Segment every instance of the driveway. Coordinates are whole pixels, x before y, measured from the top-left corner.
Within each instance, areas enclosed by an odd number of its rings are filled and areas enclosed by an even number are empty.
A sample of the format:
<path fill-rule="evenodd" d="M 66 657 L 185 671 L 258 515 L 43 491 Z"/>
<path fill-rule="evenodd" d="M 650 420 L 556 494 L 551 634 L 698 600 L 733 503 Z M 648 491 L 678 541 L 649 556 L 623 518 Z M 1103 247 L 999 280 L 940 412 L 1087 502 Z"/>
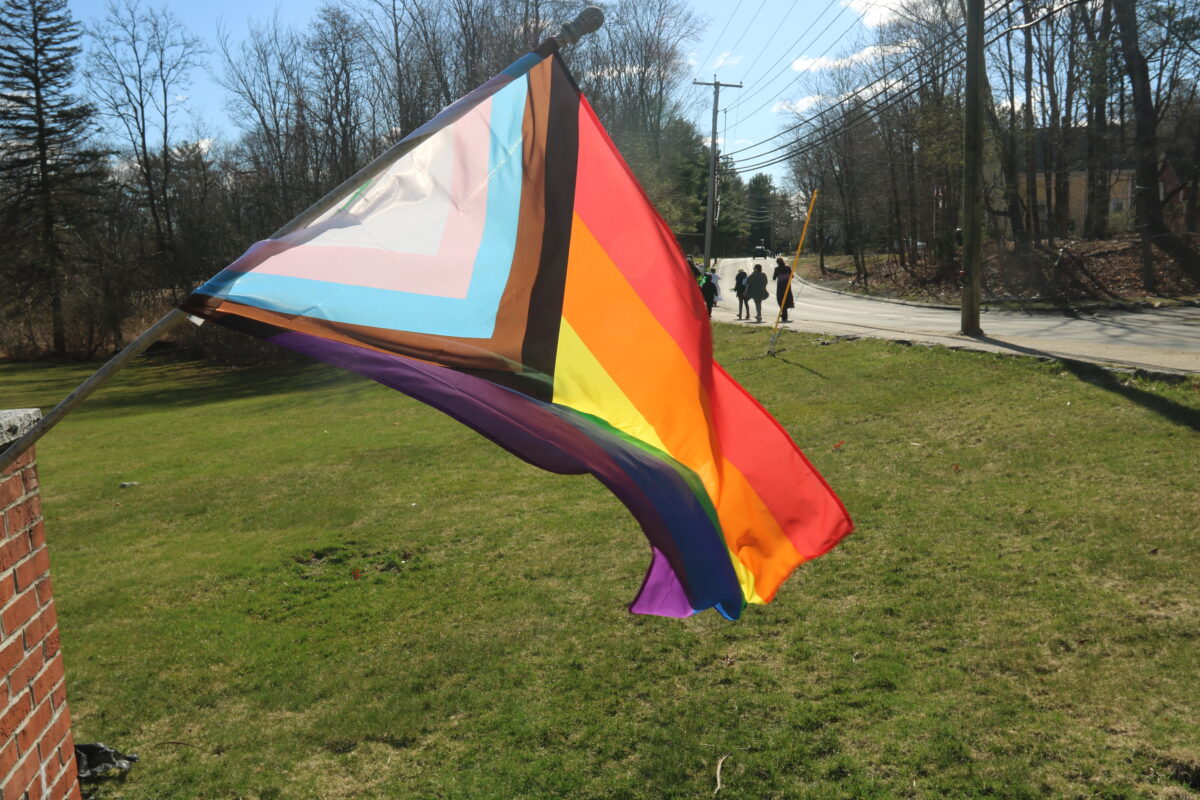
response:
<path fill-rule="evenodd" d="M 986 310 L 981 315 L 982 338 L 959 335 L 960 310 L 869 299 L 832 292 L 796 279 L 792 287 L 796 302 L 787 329 L 839 335 L 848 335 L 909 341 L 996 352 L 1068 358 L 1096 363 L 1156 371 L 1200 373 L 1200 308 L 1193 307 L 1128 311 L 1103 311 L 1073 315 L 1059 313 Z M 717 264 L 724 301 L 714 309 L 713 320 L 735 324 L 771 327 L 779 309 L 773 297 L 763 303 L 764 323 L 736 321 L 737 302 L 731 290 L 738 268 L 750 271 L 752 263 L 761 263 L 768 275 L 774 267 L 773 259 L 721 259 Z"/>

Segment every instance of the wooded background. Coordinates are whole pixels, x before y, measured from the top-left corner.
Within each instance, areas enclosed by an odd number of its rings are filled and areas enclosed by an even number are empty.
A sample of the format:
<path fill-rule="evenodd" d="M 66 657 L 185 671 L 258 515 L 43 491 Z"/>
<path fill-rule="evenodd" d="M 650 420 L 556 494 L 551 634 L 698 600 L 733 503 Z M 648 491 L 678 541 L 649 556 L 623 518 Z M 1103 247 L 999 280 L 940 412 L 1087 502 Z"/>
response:
<path fill-rule="evenodd" d="M 241 40 L 223 34 L 211 48 L 163 7 L 123 0 L 86 27 L 72 17 L 67 0 L 4 0 L 0 28 L 0 356 L 95 356 L 117 348 L 166 309 L 390 145 L 543 40 L 578 11 L 579 2 L 560 0 L 347 0 L 327 3 L 301 28 L 263 19 Z M 1197 230 L 1197 166 L 1200 162 L 1199 50 L 1200 8 L 1179 0 L 1074 0 L 1053 7 L 1011 0 L 988 4 L 988 236 L 994 247 L 1051 248 L 1063 238 L 1102 239 L 1129 230 L 1170 255 L 1181 272 L 1200 282 L 1192 232 Z M 824 194 L 809 239 L 821 253 L 850 253 L 864 281 L 871 253 L 891 253 L 904 269 L 933 265 L 953 281 L 962 184 L 963 7 L 949 0 L 906 0 L 872 43 L 847 43 L 849 54 L 808 73 L 805 101 L 783 131 L 765 142 L 721 153 L 715 255 L 747 254 L 759 242 L 776 252 L 794 248 L 808 197 L 815 188 Z M 566 62 L 624 156 L 688 254 L 702 249 L 709 138 L 692 122 L 699 103 L 686 53 L 705 23 L 681 0 L 617 0 L 602 4 L 608 20 L 601 30 L 563 51 Z M 219 75 L 239 135 L 220 138 L 180 108 L 192 76 L 202 68 Z M 786 186 L 763 170 L 784 164 Z"/>

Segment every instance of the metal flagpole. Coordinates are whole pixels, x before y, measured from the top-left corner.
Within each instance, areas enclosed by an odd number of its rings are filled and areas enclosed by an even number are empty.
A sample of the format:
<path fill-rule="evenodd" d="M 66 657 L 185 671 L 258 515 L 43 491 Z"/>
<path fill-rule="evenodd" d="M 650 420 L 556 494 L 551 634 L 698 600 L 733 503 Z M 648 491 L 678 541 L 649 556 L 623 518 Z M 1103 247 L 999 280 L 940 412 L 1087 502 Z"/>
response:
<path fill-rule="evenodd" d="M 156 341 L 188 319 L 187 314 L 175 307 L 113 357 L 42 418 L 37 424 L 0 454 L 0 472 L 6 468 L 90 395 Z M 302 212 L 268 238 L 275 239 L 306 226 L 326 212 L 342 199 L 349 190 L 377 176 L 426 139 L 427 134 L 398 142 Z M 603 11 L 595 7 L 586 7 L 573 21 L 564 24 L 558 34 L 551 37 L 560 48 L 577 41 L 585 35 L 599 29 L 604 21 Z"/>
<path fill-rule="evenodd" d="M 767 352 L 769 356 L 776 353 L 775 347 L 780 331 L 780 321 L 782 317 L 783 310 L 791 296 L 791 280 L 789 280 L 786 287 L 773 329 Z M 811 219 L 819 191 L 814 189 L 810 203 L 792 266 L 793 275 L 805 241 L 808 227 Z"/>

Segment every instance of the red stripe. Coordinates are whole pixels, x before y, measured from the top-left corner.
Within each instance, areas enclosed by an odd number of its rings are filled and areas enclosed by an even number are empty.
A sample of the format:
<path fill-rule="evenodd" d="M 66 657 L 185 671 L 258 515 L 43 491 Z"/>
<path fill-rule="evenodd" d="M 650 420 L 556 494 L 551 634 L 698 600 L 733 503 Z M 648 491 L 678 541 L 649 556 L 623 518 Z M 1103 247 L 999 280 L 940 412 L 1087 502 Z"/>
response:
<path fill-rule="evenodd" d="M 711 340 L 708 334 L 707 313 L 691 272 L 668 226 L 658 213 L 596 117 L 586 99 L 581 97 L 575 211 L 655 317 L 679 345 L 698 373 L 711 359 Z M 625 174 L 626 180 L 613 178 Z"/>

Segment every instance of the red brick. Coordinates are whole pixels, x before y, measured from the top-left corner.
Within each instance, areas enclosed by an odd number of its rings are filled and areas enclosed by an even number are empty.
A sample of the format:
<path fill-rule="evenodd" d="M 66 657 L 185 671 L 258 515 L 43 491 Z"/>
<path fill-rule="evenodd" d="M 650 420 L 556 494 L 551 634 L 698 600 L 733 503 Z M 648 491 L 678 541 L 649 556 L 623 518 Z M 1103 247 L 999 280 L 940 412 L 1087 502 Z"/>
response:
<path fill-rule="evenodd" d="M 73 736 L 68 729 L 68 734 L 63 740 L 59 748 L 59 762 L 74 766 L 75 764 Z M 69 714 L 65 709 L 63 714 Z"/>
<path fill-rule="evenodd" d="M 80 793 L 77 775 L 77 767 L 72 753 L 71 757 L 65 765 L 62 772 L 48 794 L 48 800 L 79 800 Z"/>
<path fill-rule="evenodd" d="M 65 674 L 62 668 L 62 656 L 56 655 L 52 661 L 47 662 L 46 666 L 34 681 L 32 688 L 35 703 L 40 703 L 49 696 L 64 678 Z"/>
<path fill-rule="evenodd" d="M 25 492 L 25 483 L 20 475 L 12 474 L 0 479 L 0 510 L 5 509 L 14 504 Z"/>
<path fill-rule="evenodd" d="M 27 468 L 22 471 L 22 475 L 25 491 L 28 493 L 36 492 L 40 485 L 38 474 L 36 468 Z"/>
<path fill-rule="evenodd" d="M 0 649 L 0 680 L 7 676 L 20 662 L 24 656 L 23 637 L 17 636 L 6 646 Z"/>
<path fill-rule="evenodd" d="M 46 545 L 44 521 L 39 519 L 29 531 L 29 537 L 32 551 L 33 550 Z"/>
<path fill-rule="evenodd" d="M 66 697 L 65 683 L 55 688 L 52 692 L 51 697 L 51 701 L 56 709 L 64 704 Z"/>
<path fill-rule="evenodd" d="M 6 605 L 13 597 L 16 593 L 15 586 L 15 582 L 10 572 L 0 572 L 0 608 Z"/>
<path fill-rule="evenodd" d="M 39 749 L 43 754 L 43 761 L 49 761 L 52 755 L 55 763 L 59 763 L 58 752 L 67 734 L 70 730 L 71 722 L 69 713 L 63 709 L 52 722 L 45 732 L 39 744 Z"/>
<path fill-rule="evenodd" d="M 30 528 L 37 519 L 41 517 L 40 495 L 30 495 L 22 502 L 5 511 L 7 529 L 10 536 Z"/>
<path fill-rule="evenodd" d="M 37 707 L 17 733 L 17 744 L 22 753 L 29 752 L 41 738 L 48 728 L 53 717 L 53 709 L 49 702 L 45 702 Z"/>
<path fill-rule="evenodd" d="M 22 693 L 18 698 L 0 717 L 0 740 L 9 740 L 20 726 L 32 707 L 28 693 Z"/>
<path fill-rule="evenodd" d="M 44 657 L 48 659 L 53 657 L 59 652 L 61 645 L 60 633 L 57 629 L 53 629 L 46 637 L 43 643 L 43 649 Z"/>
<path fill-rule="evenodd" d="M 15 741 L 9 739 L 6 744 L 0 752 L 0 781 L 6 775 L 16 763 L 19 755 Z"/>
<path fill-rule="evenodd" d="M 17 591 L 22 591 L 32 585 L 41 577 L 48 573 L 50 565 L 48 551 L 44 546 L 33 553 L 31 557 L 19 563 L 14 571 Z"/>
<path fill-rule="evenodd" d="M 22 691 L 30 685 L 37 674 L 41 672 L 45 662 L 43 651 L 39 649 L 27 653 L 23 662 L 15 668 L 9 677 L 10 690 L 15 695 Z"/>
<path fill-rule="evenodd" d="M 64 669 L 61 656 L 55 656 L 45 667 L 41 673 L 34 681 L 32 685 L 32 698 L 34 703 L 39 703 L 51 694 L 53 690 L 64 678 Z"/>
<path fill-rule="evenodd" d="M 35 458 L 35 447 L 30 447 L 14 460 L 14 462 L 8 467 L 7 472 L 15 474 L 25 467 L 33 463 Z"/>
<path fill-rule="evenodd" d="M 20 629 L 39 610 L 35 591 L 29 590 L 19 596 L 0 613 L 0 622 L 3 626 L 4 635 L 8 636 Z"/>
<path fill-rule="evenodd" d="M 52 584 L 49 574 L 35 584 L 35 589 L 38 599 L 39 606 L 43 606 L 51 600 L 53 596 Z"/>
<path fill-rule="evenodd" d="M 57 621 L 55 606 L 52 602 L 44 608 L 39 615 L 27 624 L 24 631 L 25 645 L 26 649 L 32 649 L 44 639 L 48 633 L 56 629 Z"/>
<path fill-rule="evenodd" d="M 31 551 L 29 536 L 16 536 L 0 544 L 0 572 L 9 570 L 15 564 L 26 556 Z"/>
<path fill-rule="evenodd" d="M 9 776 L 5 783 L 5 798 L 9 797 L 9 791 L 12 791 L 12 797 L 22 797 L 23 792 L 28 792 L 30 798 L 42 798 L 44 794 L 40 776 L 41 766 L 39 755 L 35 752 L 27 755 L 23 760 Z"/>

